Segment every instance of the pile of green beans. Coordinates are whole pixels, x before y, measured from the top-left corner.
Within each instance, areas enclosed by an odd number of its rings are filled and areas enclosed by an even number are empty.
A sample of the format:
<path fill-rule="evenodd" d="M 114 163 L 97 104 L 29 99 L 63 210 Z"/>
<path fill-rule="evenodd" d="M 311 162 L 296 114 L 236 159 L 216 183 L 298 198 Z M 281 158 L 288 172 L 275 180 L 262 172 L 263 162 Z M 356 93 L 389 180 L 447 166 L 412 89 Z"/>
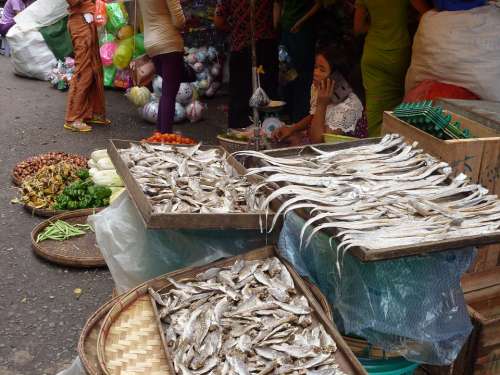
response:
<path fill-rule="evenodd" d="M 56 222 L 52 223 L 45 228 L 42 232 L 38 234 L 37 238 L 36 243 L 47 240 L 64 241 L 70 238 L 80 236 L 85 234 L 89 231 L 93 231 L 93 228 L 88 224 L 76 224 L 72 225 L 62 220 L 57 220 Z"/>

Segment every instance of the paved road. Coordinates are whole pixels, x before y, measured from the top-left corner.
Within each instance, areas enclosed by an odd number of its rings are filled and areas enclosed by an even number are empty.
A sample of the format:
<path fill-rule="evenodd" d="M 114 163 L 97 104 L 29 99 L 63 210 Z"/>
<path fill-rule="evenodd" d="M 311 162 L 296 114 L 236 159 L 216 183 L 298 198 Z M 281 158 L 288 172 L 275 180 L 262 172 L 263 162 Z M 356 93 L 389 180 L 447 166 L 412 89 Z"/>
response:
<path fill-rule="evenodd" d="M 50 88 L 48 83 L 16 77 L 11 72 L 11 65 L 7 58 L 0 56 L 0 177 L 3 182 L 0 186 L 0 315 L 0 375 L 39 374 L 54 374 L 69 364 L 76 355 L 76 345 L 80 331 L 89 315 L 112 295 L 113 282 L 108 270 L 91 270 L 87 271 L 68 269 L 50 264 L 36 257 L 31 250 L 30 231 L 40 220 L 27 214 L 21 207 L 9 203 L 17 192 L 10 182 L 10 171 L 17 162 L 30 156 L 49 151 L 62 151 L 89 154 L 92 150 L 105 147 L 107 138 L 141 139 L 153 132 L 153 127 L 143 122 L 120 92 L 110 91 L 106 93 L 108 114 L 114 125 L 108 128 L 98 128 L 87 134 L 77 134 L 62 130 L 62 123 L 65 106 L 66 94 Z M 223 99 L 219 98 L 209 102 L 209 110 L 204 121 L 196 124 L 182 124 L 175 129 L 206 142 L 213 142 L 216 135 L 224 125 L 223 114 L 219 109 Z M 84 291 L 78 300 L 74 293 L 74 288 L 80 288 Z"/>

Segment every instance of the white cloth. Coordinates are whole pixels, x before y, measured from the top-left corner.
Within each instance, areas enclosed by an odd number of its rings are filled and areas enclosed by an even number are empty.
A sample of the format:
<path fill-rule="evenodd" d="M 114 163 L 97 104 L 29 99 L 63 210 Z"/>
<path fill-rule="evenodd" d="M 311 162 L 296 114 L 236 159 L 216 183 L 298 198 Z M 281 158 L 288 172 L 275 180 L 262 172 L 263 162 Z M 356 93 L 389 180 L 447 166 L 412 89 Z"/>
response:
<path fill-rule="evenodd" d="M 345 133 L 351 133 L 355 131 L 357 124 L 362 117 L 363 113 L 363 105 L 355 93 L 351 93 L 344 101 L 338 104 L 332 104 L 328 105 L 325 116 L 325 124 L 331 131 L 340 130 Z M 318 91 L 313 84 L 311 87 L 310 114 L 313 115 L 316 113 L 317 105 Z"/>
<path fill-rule="evenodd" d="M 485 100 L 494 101 L 500 101 L 500 8 L 492 5 L 488 5 L 465 11 L 457 11 L 441 12 L 429 11 L 421 19 L 413 44 L 412 60 L 406 78 L 406 91 L 409 91 L 425 80 L 434 80 L 466 88 Z"/>

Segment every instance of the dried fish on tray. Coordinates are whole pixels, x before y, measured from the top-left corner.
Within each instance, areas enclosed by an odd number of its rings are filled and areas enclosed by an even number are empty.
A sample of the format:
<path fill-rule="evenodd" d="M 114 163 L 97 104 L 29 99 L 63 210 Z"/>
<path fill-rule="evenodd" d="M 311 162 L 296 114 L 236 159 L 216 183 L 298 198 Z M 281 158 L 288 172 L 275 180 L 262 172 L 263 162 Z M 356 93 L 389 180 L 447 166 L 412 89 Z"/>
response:
<path fill-rule="evenodd" d="M 263 213 L 260 209 L 265 198 L 264 189 L 256 193 L 254 187 L 260 180 L 255 177 L 244 177 L 246 171 L 239 163 L 220 148 L 203 147 L 199 144 L 194 146 L 161 145 L 112 140 L 108 151 L 110 156 L 148 227 L 153 228 L 197 228 L 227 228 L 256 229 L 262 226 Z"/>
<path fill-rule="evenodd" d="M 306 297 L 300 294 L 288 269 L 277 257 L 261 260 L 246 260 L 240 259 L 228 266 L 210 268 L 192 278 L 183 280 L 169 280 L 172 285 L 166 292 L 157 292 L 150 288 L 150 293 L 157 305 L 164 332 L 166 345 L 176 373 L 181 374 L 330 374 L 342 375 L 346 373 L 339 366 L 336 356 L 337 344 L 316 316 Z"/>
<path fill-rule="evenodd" d="M 262 206 L 264 211 L 275 198 L 281 200 L 281 206 L 275 214 L 307 210 L 307 220 L 301 232 L 301 241 L 307 245 L 318 231 L 327 230 L 339 241 L 338 248 L 342 250 L 352 250 L 364 260 L 375 260 L 417 254 L 422 252 L 489 243 L 500 242 L 500 200 L 479 185 L 469 183 L 469 179 L 463 174 L 453 177 L 451 167 L 419 149 L 417 144 L 406 144 L 403 137 L 392 133 L 378 142 L 351 143 L 330 151 L 309 147 L 312 155 L 304 156 L 295 148 L 295 157 L 280 157 L 278 152 L 259 153 L 252 151 L 244 151 L 236 154 L 250 156 L 262 161 L 261 166 L 249 169 L 248 175 L 260 174 L 268 177 L 256 189 L 266 186 L 275 186 L 275 191 L 267 197 Z M 306 237 L 307 228 L 313 229 Z"/>

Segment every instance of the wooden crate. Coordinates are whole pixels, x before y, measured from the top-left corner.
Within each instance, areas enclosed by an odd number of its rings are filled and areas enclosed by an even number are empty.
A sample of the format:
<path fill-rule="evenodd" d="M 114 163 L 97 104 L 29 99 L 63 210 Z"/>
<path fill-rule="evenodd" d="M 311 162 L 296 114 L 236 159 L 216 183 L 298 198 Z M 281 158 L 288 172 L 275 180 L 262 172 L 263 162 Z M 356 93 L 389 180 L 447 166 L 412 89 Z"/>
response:
<path fill-rule="evenodd" d="M 468 128 L 476 138 L 460 140 L 441 140 L 397 118 L 390 112 L 384 112 L 382 134 L 397 133 L 405 137 L 408 142 L 417 141 L 423 150 L 449 163 L 457 173 L 462 172 L 469 176 L 473 182 L 481 184 L 495 194 L 500 195 L 500 133 L 489 127 L 484 126 L 479 123 L 449 111 L 454 121 L 460 121 L 463 127 Z"/>
<path fill-rule="evenodd" d="M 390 112 L 384 112 L 382 134 L 397 133 L 405 137 L 408 142 L 417 141 L 424 151 L 445 161 L 451 165 L 456 173 L 462 172 L 469 176 L 474 183 L 479 183 L 492 193 L 500 196 L 500 132 L 457 114 L 447 111 L 452 115 L 453 121 L 460 121 L 463 127 L 468 128 L 476 138 L 461 140 L 441 140 L 397 118 Z M 470 272 L 484 271 L 500 265 L 500 244 L 480 247 L 477 259 Z"/>
<path fill-rule="evenodd" d="M 462 285 L 469 311 L 475 327 L 477 338 L 473 354 L 470 361 L 472 366 L 471 374 L 478 375 L 487 375 L 500 374 L 500 267 L 486 271 L 464 276 Z"/>

